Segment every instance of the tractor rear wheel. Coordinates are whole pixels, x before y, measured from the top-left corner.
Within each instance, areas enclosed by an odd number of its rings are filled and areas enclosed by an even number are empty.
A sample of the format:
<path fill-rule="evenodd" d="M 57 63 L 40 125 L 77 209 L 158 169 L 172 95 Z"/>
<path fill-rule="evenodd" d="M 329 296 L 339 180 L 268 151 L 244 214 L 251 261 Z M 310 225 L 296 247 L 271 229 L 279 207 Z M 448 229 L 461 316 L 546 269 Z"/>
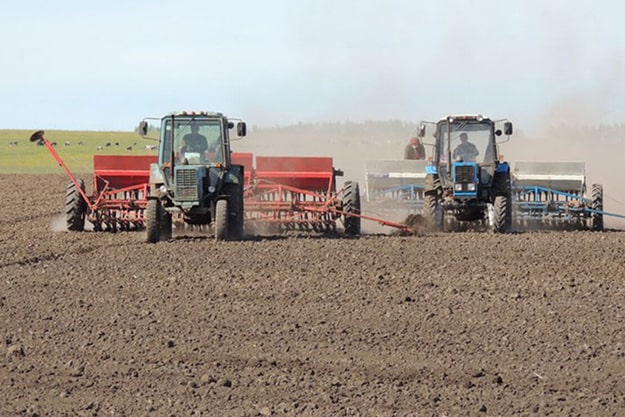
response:
<path fill-rule="evenodd" d="M 441 194 L 442 187 L 440 179 L 437 175 L 427 174 L 425 180 L 424 189 L 425 193 L 423 202 L 422 215 L 424 219 L 426 227 L 429 231 L 439 232 L 444 231 L 444 213 L 441 206 L 439 197 Z"/>
<path fill-rule="evenodd" d="M 345 234 L 354 236 L 361 234 L 361 218 L 357 216 L 361 215 L 361 207 L 359 186 L 358 182 L 346 181 L 343 188 L 343 212 L 345 213 L 343 222 L 344 224 Z M 355 214 L 353 216 L 349 214 Z"/>
<path fill-rule="evenodd" d="M 218 241 L 228 240 L 229 208 L 229 203 L 228 199 L 222 198 L 216 201 L 215 210 L 214 229 L 215 235 L 215 239 Z"/>
<path fill-rule="evenodd" d="M 160 229 L 161 239 L 168 240 L 172 238 L 172 228 L 173 230 L 172 221 L 172 214 L 165 211 L 161 206 Z"/>
<path fill-rule="evenodd" d="M 80 193 L 79 190 L 74 182 L 70 182 L 67 186 L 65 204 L 66 220 L 67 229 L 70 231 L 84 231 L 85 218 L 87 209 L 87 204 L 86 202 Z M 85 192 L 85 185 L 83 179 L 78 179 L 77 181 L 82 191 Z"/>
<path fill-rule="evenodd" d="M 243 187 L 239 184 L 227 184 L 224 188 L 224 194 L 228 195 L 229 199 L 228 232 L 228 240 L 242 240 L 244 233 L 244 212 Z"/>
<path fill-rule="evenodd" d="M 424 197 L 422 212 L 422 215 L 425 221 L 426 227 L 431 231 L 439 232 L 444 230 L 444 217 L 442 209 L 440 205 L 439 200 L 436 194 L 430 193 L 426 193 Z"/>
<path fill-rule="evenodd" d="M 509 172 L 496 172 L 493 181 L 493 190 L 495 194 L 495 198 L 493 204 L 493 219 L 492 230 L 496 233 L 510 233 L 512 230 L 512 194 L 510 174 Z"/>
<path fill-rule="evenodd" d="M 159 242 L 162 228 L 161 223 L 161 213 L 162 209 L 160 200 L 152 198 L 147 201 L 146 212 L 146 218 L 147 242 L 152 243 Z"/>
<path fill-rule="evenodd" d="M 511 194 L 511 180 L 509 172 L 496 172 L 494 176 L 493 183 L 493 190 L 496 195 L 506 195 Z"/>
<path fill-rule="evenodd" d="M 495 197 L 493 207 L 494 211 L 493 222 L 493 232 L 498 233 L 509 233 L 511 230 L 512 219 L 511 212 L 511 200 L 510 195 L 499 195 Z"/>
<path fill-rule="evenodd" d="M 598 213 L 593 212 L 591 216 L 591 229 L 594 231 L 603 231 L 604 227 L 603 214 L 603 188 L 601 184 L 592 184 L 592 209 L 602 212 Z"/>

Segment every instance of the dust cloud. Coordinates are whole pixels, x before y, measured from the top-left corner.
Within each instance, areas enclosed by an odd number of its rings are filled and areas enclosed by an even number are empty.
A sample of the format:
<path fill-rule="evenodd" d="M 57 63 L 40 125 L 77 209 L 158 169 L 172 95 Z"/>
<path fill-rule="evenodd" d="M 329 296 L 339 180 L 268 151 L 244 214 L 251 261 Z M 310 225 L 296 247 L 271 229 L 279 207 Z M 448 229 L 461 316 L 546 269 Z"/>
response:
<path fill-rule="evenodd" d="M 50 231 L 57 233 L 68 232 L 66 218 L 65 214 L 59 214 L 51 220 L 50 227 Z M 93 231 L 93 224 L 85 220 L 84 231 Z"/>
<path fill-rule="evenodd" d="M 50 225 L 50 230 L 56 233 L 59 232 L 67 232 L 67 226 L 66 222 L 65 215 L 61 214 L 59 214 L 52 219 Z"/>

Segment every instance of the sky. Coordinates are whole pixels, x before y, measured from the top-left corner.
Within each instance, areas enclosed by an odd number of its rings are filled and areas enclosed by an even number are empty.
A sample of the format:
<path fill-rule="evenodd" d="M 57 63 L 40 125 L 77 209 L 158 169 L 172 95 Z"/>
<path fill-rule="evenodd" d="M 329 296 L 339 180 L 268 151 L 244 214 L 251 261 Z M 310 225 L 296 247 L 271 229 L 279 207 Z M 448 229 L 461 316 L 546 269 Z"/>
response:
<path fill-rule="evenodd" d="M 625 123 L 625 3 L 615 0 L 441 0 L 424 2 L 412 0 L 317 0 L 213 1 L 109 0 L 104 2 L 29 0 L 14 2 L 1 0 L 0 29 L 2 60 L 0 67 L 0 129 L 132 130 L 143 117 L 159 117 L 172 111 L 210 110 L 245 119 L 250 126 L 273 126 L 315 121 L 434 120 L 451 113 L 476 113 L 515 121 L 515 127 L 530 131 L 552 124 Z"/>

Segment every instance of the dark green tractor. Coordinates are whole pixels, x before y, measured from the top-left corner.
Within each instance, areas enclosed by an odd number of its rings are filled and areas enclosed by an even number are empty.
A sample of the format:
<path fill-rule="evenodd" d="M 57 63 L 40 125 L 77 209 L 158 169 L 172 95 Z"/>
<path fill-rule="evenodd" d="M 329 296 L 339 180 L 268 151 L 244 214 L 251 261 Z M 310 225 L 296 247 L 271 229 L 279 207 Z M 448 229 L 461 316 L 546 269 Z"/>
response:
<path fill-rule="evenodd" d="M 236 127 L 236 139 L 246 135 L 246 124 L 242 121 L 233 122 L 221 113 L 205 112 L 181 112 L 166 115 L 160 119 L 159 148 L 158 162 L 150 166 L 150 192 L 145 213 L 147 230 L 147 241 L 152 243 L 171 238 L 173 219 L 191 225 L 211 225 L 216 240 L 239 240 L 243 238 L 244 220 L 243 194 L 244 178 L 244 169 L 242 165 L 231 164 L 230 131 Z M 141 136 L 148 136 L 154 128 L 144 119 L 139 126 Z"/>

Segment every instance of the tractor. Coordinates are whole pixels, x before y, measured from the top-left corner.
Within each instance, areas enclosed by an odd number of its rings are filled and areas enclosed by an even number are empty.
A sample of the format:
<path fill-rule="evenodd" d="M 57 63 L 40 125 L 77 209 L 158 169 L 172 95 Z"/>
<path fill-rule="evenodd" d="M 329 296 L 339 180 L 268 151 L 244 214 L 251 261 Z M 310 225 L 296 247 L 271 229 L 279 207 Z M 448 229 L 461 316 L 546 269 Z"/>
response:
<path fill-rule="evenodd" d="M 160 129 L 158 161 L 150 165 L 149 192 L 146 210 L 147 241 L 152 243 L 171 238 L 173 218 L 187 225 L 212 225 L 216 240 L 239 240 L 243 238 L 244 220 L 244 166 L 231 163 L 230 130 L 236 127 L 236 138 L 242 138 L 246 133 L 246 123 L 237 119 L 229 120 L 224 114 L 212 112 L 178 112 L 166 115 L 160 119 Z M 151 128 L 147 118 L 139 123 L 139 133 L 147 138 Z"/>
<path fill-rule="evenodd" d="M 499 144 L 509 140 L 513 130 L 512 123 L 506 119 L 495 121 L 481 115 L 450 115 L 436 122 L 420 122 L 418 135 L 423 138 L 433 137 L 433 154 L 431 163 L 426 166 L 422 215 L 431 229 L 435 231 L 457 231 L 463 226 L 489 227 L 494 233 L 506 233 L 511 231 L 512 219 L 512 195 L 509 163 L 503 161 L 498 149 Z M 506 135 L 507 139 L 497 142 L 502 133 Z"/>

